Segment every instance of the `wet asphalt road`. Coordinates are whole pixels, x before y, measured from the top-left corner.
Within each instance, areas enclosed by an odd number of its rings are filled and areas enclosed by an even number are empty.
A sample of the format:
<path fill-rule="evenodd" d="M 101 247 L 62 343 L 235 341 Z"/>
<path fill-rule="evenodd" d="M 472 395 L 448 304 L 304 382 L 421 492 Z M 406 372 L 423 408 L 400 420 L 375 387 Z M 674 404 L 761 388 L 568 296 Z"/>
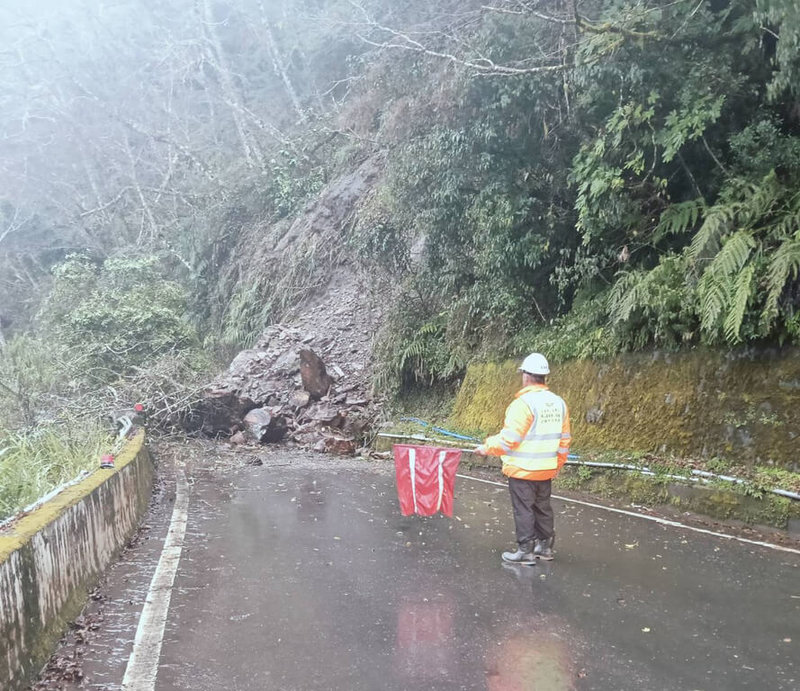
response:
<path fill-rule="evenodd" d="M 556 500 L 557 560 L 533 567 L 502 565 L 499 553 L 514 540 L 508 490 L 458 478 L 454 519 L 400 516 L 393 477 L 385 466 L 315 461 L 286 464 L 274 463 L 225 473 L 199 473 L 192 478 L 188 530 L 171 603 L 156 686 L 157 690 L 456 689 L 521 690 L 603 689 L 800 689 L 800 557 L 694 533 Z M 156 554 L 138 557 L 138 567 L 121 569 L 126 590 L 110 576 L 108 599 L 127 598 L 128 627 L 118 625 L 113 634 L 115 654 L 103 661 L 102 646 L 87 654 L 86 687 L 117 689 L 135 624 L 136 600 Z"/>

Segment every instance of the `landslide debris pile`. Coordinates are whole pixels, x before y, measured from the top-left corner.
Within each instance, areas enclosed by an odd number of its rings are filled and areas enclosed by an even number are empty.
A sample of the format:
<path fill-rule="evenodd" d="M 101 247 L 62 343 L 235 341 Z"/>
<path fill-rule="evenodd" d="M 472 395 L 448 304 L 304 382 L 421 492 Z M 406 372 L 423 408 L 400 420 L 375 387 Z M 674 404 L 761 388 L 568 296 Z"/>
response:
<path fill-rule="evenodd" d="M 234 443 L 287 441 L 319 451 L 353 453 L 377 416 L 378 407 L 371 394 L 373 340 L 382 325 L 386 306 L 392 304 L 392 285 L 359 268 L 347 252 L 346 230 L 379 183 L 383 167 L 382 156 L 373 156 L 332 182 L 286 227 L 279 223 L 267 228 L 255 225 L 234 254 L 239 263 L 229 268 L 245 282 L 268 278 L 268 294 L 292 292 L 294 304 L 279 314 L 283 323 L 266 328 L 252 348 L 239 352 L 225 372 L 205 390 L 202 401 L 193 408 L 188 429 L 209 435 L 230 437 Z"/>
<path fill-rule="evenodd" d="M 206 389 L 203 401 L 195 408 L 189 427 L 207 435 L 230 437 L 232 443 L 289 441 L 317 451 L 345 454 L 354 453 L 376 416 L 377 408 L 366 388 L 364 365 L 355 358 L 349 358 L 343 367 L 331 359 L 329 369 L 318 353 L 329 358 L 342 355 L 342 341 L 309 333 L 293 326 L 277 325 L 267 330 L 254 348 L 242 351 L 234 359 L 227 370 Z M 355 376 L 347 377 L 346 369 Z"/>

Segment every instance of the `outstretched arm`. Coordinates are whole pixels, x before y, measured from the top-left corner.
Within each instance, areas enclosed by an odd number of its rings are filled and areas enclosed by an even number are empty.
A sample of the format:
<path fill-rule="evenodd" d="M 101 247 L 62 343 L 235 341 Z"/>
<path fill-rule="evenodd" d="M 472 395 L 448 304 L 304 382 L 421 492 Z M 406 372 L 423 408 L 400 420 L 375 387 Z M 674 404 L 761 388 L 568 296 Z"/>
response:
<path fill-rule="evenodd" d="M 501 456 L 518 448 L 533 423 L 533 415 L 528 406 L 521 400 L 517 399 L 510 404 L 506 412 L 504 426 L 500 433 L 487 438 L 482 445 L 476 448 L 475 453 L 481 455 Z"/>

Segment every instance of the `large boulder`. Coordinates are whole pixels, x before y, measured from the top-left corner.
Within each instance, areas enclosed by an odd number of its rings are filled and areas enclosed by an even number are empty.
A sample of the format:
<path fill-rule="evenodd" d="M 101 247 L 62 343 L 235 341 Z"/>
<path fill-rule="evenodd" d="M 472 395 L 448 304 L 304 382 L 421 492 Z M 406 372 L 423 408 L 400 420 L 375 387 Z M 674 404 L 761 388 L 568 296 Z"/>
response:
<path fill-rule="evenodd" d="M 373 422 L 368 414 L 358 411 L 349 411 L 342 425 L 342 429 L 348 436 L 359 439 L 363 439 Z"/>
<path fill-rule="evenodd" d="M 303 387 L 311 396 L 313 400 L 318 400 L 327 395 L 334 382 L 333 378 L 328 374 L 324 363 L 314 352 L 308 349 L 304 349 L 299 351 L 300 365 L 300 371 Z"/>
<path fill-rule="evenodd" d="M 291 376 L 297 374 L 301 368 L 301 360 L 298 354 L 294 349 L 290 349 L 282 354 L 275 362 L 271 368 L 274 373 L 280 376 Z"/>
<path fill-rule="evenodd" d="M 285 418 L 275 408 L 257 408 L 248 412 L 245 416 L 243 420 L 247 434 L 253 439 L 260 443 L 272 443 L 280 441 L 285 435 L 287 431 L 287 423 Z"/>
<path fill-rule="evenodd" d="M 199 432 L 211 436 L 221 435 L 230 436 L 242 428 L 242 418 L 257 405 L 252 399 L 233 390 L 222 388 L 212 388 L 205 391 L 203 399 L 195 405 L 187 421 L 188 431 Z"/>
<path fill-rule="evenodd" d="M 341 411 L 335 406 L 326 402 L 321 402 L 315 404 L 303 412 L 302 420 L 310 420 L 325 426 L 338 427 L 343 420 L 346 414 Z"/>
<path fill-rule="evenodd" d="M 262 349 L 247 349 L 239 352 L 234 358 L 228 368 L 228 374 L 234 377 L 238 377 L 244 379 L 255 374 L 259 374 L 264 370 L 265 364 L 268 360 L 269 353 Z"/>

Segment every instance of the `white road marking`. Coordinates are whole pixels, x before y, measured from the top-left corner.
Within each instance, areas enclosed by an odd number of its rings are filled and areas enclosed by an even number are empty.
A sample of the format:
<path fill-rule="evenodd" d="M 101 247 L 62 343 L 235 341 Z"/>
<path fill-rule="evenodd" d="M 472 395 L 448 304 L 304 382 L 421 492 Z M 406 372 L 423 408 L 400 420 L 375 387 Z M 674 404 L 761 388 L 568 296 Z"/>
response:
<path fill-rule="evenodd" d="M 163 550 L 150 585 L 147 597 L 140 617 L 133 648 L 122 683 L 122 688 L 126 691 L 153 691 L 155 687 L 159 661 L 173 584 L 180 559 L 186 529 L 189 498 L 188 486 L 184 475 L 181 471 L 177 476 L 175 504 Z"/>
<path fill-rule="evenodd" d="M 639 513 L 556 495 L 552 495 L 552 498 L 562 501 L 581 505 L 651 521 L 668 526 L 675 527 L 730 540 L 734 540 L 748 544 L 800 555 L 800 550 L 788 547 L 717 532 L 686 525 L 679 522 Z M 457 477 L 505 488 L 507 484 L 466 475 L 458 473 Z"/>

